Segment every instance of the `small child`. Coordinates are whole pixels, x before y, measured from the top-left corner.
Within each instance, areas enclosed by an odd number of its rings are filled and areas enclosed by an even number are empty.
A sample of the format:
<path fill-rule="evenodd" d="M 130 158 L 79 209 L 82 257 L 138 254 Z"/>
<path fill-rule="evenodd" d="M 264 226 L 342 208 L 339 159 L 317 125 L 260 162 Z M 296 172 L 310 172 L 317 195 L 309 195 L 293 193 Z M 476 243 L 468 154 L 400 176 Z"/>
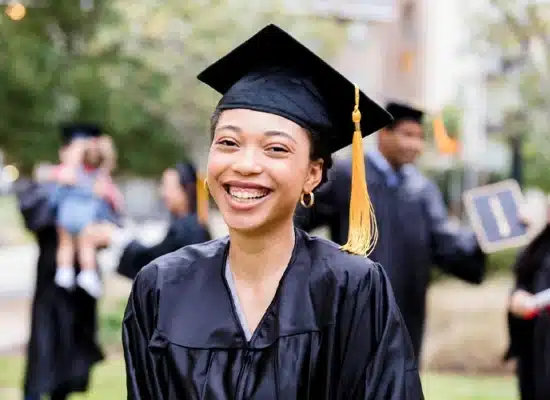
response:
<path fill-rule="evenodd" d="M 68 289 L 73 288 L 75 283 L 94 297 L 99 298 L 102 293 L 102 285 L 96 264 L 96 248 L 93 238 L 90 233 L 94 231 L 94 226 L 105 224 L 117 224 L 118 217 L 122 207 L 122 196 L 110 177 L 115 163 L 115 151 L 112 141 L 107 136 L 102 136 L 96 139 L 78 140 L 72 144 L 73 150 L 65 163 L 58 167 L 56 174 L 64 174 L 73 178 L 74 184 L 60 186 L 54 196 L 53 200 L 57 208 L 57 224 L 59 240 L 57 255 L 57 266 L 55 281 L 58 286 Z M 78 255 L 81 272 L 75 277 L 74 261 L 75 254 Z M 102 193 L 101 197 L 95 192 L 99 189 Z"/>

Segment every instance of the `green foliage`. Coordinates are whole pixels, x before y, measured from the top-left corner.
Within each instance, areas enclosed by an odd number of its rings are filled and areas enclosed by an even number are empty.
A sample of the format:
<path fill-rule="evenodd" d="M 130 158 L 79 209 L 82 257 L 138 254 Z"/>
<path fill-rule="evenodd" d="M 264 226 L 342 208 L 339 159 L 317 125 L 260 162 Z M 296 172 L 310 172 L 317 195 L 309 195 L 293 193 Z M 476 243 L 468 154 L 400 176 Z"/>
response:
<path fill-rule="evenodd" d="M 515 262 L 517 257 L 518 251 L 517 249 L 505 250 L 488 255 L 487 264 L 487 272 L 489 275 L 494 274 L 502 274 L 510 273 Z"/>
<path fill-rule="evenodd" d="M 177 139 L 165 109 L 159 103 L 169 82 L 165 74 L 125 51 L 124 46 L 127 37 L 114 34 L 113 28 L 124 22 L 121 13 L 113 8 L 113 1 L 95 0 L 93 10 L 86 12 L 80 10 L 79 2 L 64 0 L 49 3 L 43 7 L 29 9 L 24 19 L 15 22 L 2 14 L 0 25 L 0 84 L 3 89 L 0 93 L 3 114 L 0 123 L 0 147 L 5 151 L 8 161 L 14 162 L 27 174 L 36 162 L 56 159 L 59 142 L 59 124 L 68 120 L 97 122 L 113 137 L 119 151 L 119 171 L 148 175 L 156 175 L 169 164 L 183 157 L 183 145 Z"/>
<path fill-rule="evenodd" d="M 460 138 L 461 134 L 462 126 L 463 111 L 457 106 L 451 104 L 444 107 L 441 113 L 447 133 L 451 138 Z M 425 134 L 428 139 L 432 142 L 434 141 L 433 122 L 437 115 L 428 115 L 424 120 L 424 124 Z"/>
<path fill-rule="evenodd" d="M 243 0 L 221 1 L 208 2 L 207 10 L 204 2 L 171 0 L 164 2 L 162 6 L 148 5 L 127 0 L 121 3 L 135 27 L 139 27 L 143 40 L 132 45 L 132 51 L 139 55 L 151 65 L 168 73 L 171 83 L 170 87 L 164 94 L 163 100 L 170 111 L 172 122 L 183 135 L 187 148 L 200 160 L 208 147 L 210 138 L 208 131 L 210 117 L 220 95 L 199 82 L 195 77 L 201 70 L 249 37 L 268 23 L 276 23 L 290 32 L 325 57 L 330 58 L 345 39 L 346 29 L 345 24 L 329 19 L 315 19 L 302 16 L 290 16 L 277 0 L 254 2 Z M 143 45 L 151 42 L 160 44 L 155 46 Z"/>
<path fill-rule="evenodd" d="M 483 14 L 472 20 L 472 27 L 476 33 L 473 45 L 475 50 L 490 57 L 499 57 L 503 65 L 507 66 L 493 77 L 493 83 L 497 84 L 489 94 L 489 101 L 500 104 L 503 115 L 502 128 L 498 135 L 507 140 L 519 136 L 523 137 L 524 174 L 527 186 L 537 186 L 545 190 L 550 190 L 550 180 L 544 172 L 550 168 L 548 133 L 548 124 L 550 120 L 550 5 L 546 2 L 519 2 L 512 0 L 490 0 L 491 9 L 483 9 Z"/>
<path fill-rule="evenodd" d="M 548 143 L 542 144 L 535 140 L 531 140 L 525 144 L 523 151 L 525 162 L 524 175 L 526 187 L 537 187 L 547 193 L 550 193 L 550 176 L 547 172 L 550 167 L 550 154 L 548 151 Z"/>
<path fill-rule="evenodd" d="M 254 3 L 242 0 L 208 2 L 206 11 L 204 2 L 170 0 L 162 3 L 122 0 L 95 0 L 93 11 L 81 11 L 78 1 L 59 0 L 38 8 L 30 8 L 22 21 L 13 21 L 3 14 L 0 18 L 0 100 L 3 112 L 0 122 L 0 148 L 6 152 L 7 159 L 27 173 L 37 161 L 55 161 L 59 142 L 58 123 L 70 120 L 98 122 L 112 136 L 119 151 L 119 172 L 153 176 L 178 159 L 204 154 L 210 141 L 207 129 L 209 118 L 219 95 L 198 82 L 196 75 L 203 68 L 269 22 L 278 23 L 315 48 L 324 56 L 330 56 L 344 38 L 345 26 L 341 23 L 326 19 L 318 20 L 285 14 L 277 0 Z"/>

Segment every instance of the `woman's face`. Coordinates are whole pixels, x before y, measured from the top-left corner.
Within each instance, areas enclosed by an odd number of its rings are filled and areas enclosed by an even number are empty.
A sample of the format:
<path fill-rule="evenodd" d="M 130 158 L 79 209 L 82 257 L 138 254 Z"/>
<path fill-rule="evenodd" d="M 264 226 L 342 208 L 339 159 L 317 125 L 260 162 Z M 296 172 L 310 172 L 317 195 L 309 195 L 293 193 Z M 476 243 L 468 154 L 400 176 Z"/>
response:
<path fill-rule="evenodd" d="M 164 202 L 169 211 L 174 214 L 180 214 L 186 211 L 188 207 L 187 197 L 185 192 L 180 184 L 179 175 L 175 169 L 168 169 L 164 171 L 162 178 L 160 191 Z"/>
<path fill-rule="evenodd" d="M 310 141 L 308 133 L 296 123 L 276 115 L 244 109 L 226 110 L 220 116 L 209 153 L 207 173 L 209 191 L 216 202 L 229 229 L 249 232 L 257 232 L 276 224 L 291 220 L 302 192 L 310 193 L 321 181 L 322 173 L 322 161 L 310 161 Z"/>

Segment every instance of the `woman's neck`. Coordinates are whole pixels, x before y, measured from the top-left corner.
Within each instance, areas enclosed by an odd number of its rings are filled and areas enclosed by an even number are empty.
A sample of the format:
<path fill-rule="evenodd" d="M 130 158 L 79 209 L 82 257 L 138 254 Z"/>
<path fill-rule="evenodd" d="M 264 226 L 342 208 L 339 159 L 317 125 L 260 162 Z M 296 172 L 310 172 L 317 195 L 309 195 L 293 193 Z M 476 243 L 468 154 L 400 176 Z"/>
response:
<path fill-rule="evenodd" d="M 230 238 L 229 261 L 233 273 L 237 279 L 244 280 L 251 283 L 255 282 L 259 282 L 274 276 L 280 277 L 290 261 L 295 243 L 295 233 L 292 219 L 287 223 L 285 223 L 265 234 L 243 234 L 239 232 L 230 231 Z"/>

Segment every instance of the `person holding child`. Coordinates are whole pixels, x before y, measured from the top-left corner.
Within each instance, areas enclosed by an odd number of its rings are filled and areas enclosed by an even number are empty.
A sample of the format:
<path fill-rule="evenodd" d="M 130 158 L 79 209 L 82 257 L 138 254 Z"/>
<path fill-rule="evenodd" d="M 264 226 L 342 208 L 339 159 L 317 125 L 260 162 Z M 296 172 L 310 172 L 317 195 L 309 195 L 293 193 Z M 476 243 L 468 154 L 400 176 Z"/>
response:
<path fill-rule="evenodd" d="M 30 180 L 22 178 L 15 182 L 14 188 L 19 208 L 26 226 L 35 236 L 39 251 L 31 313 L 30 334 L 26 351 L 26 362 L 23 385 L 24 400 L 38 400 L 46 396 L 53 400 L 67 400 L 72 393 L 88 391 L 91 368 L 103 360 L 104 355 L 97 338 L 97 300 L 86 291 L 79 287 L 71 291 L 64 290 L 55 284 L 56 262 L 58 243 L 55 209 L 52 205 L 52 195 L 58 185 L 71 183 L 73 179 L 68 171 L 52 176 L 57 167 L 36 168 L 34 179 Z M 77 140 L 91 141 L 93 137 L 98 137 L 99 129 L 92 125 L 70 123 L 63 126 L 63 141 L 59 151 L 60 164 L 66 164 L 72 158 Z M 108 200 L 113 195 L 108 192 L 106 185 L 97 184 L 95 188 L 96 195 Z M 74 268 L 80 272 L 79 257 L 76 257 Z"/>
<path fill-rule="evenodd" d="M 118 225 L 124 199 L 110 177 L 115 164 L 115 150 L 112 141 L 106 136 L 99 136 L 99 129 L 93 127 L 89 130 L 94 139 L 76 139 L 70 157 L 53 171 L 53 177 L 61 180 L 63 184 L 58 187 L 51 198 L 56 210 L 56 221 L 59 238 L 59 244 L 57 252 L 57 268 L 55 278 L 56 284 L 66 289 L 74 288 L 75 283 L 96 298 L 102 295 L 102 286 L 95 261 L 96 257 L 96 248 L 90 234 L 96 224 Z M 82 271 L 75 277 L 74 260 L 77 253 Z M 103 187 L 100 193 L 105 193 L 104 197 L 97 194 L 98 185 Z"/>

